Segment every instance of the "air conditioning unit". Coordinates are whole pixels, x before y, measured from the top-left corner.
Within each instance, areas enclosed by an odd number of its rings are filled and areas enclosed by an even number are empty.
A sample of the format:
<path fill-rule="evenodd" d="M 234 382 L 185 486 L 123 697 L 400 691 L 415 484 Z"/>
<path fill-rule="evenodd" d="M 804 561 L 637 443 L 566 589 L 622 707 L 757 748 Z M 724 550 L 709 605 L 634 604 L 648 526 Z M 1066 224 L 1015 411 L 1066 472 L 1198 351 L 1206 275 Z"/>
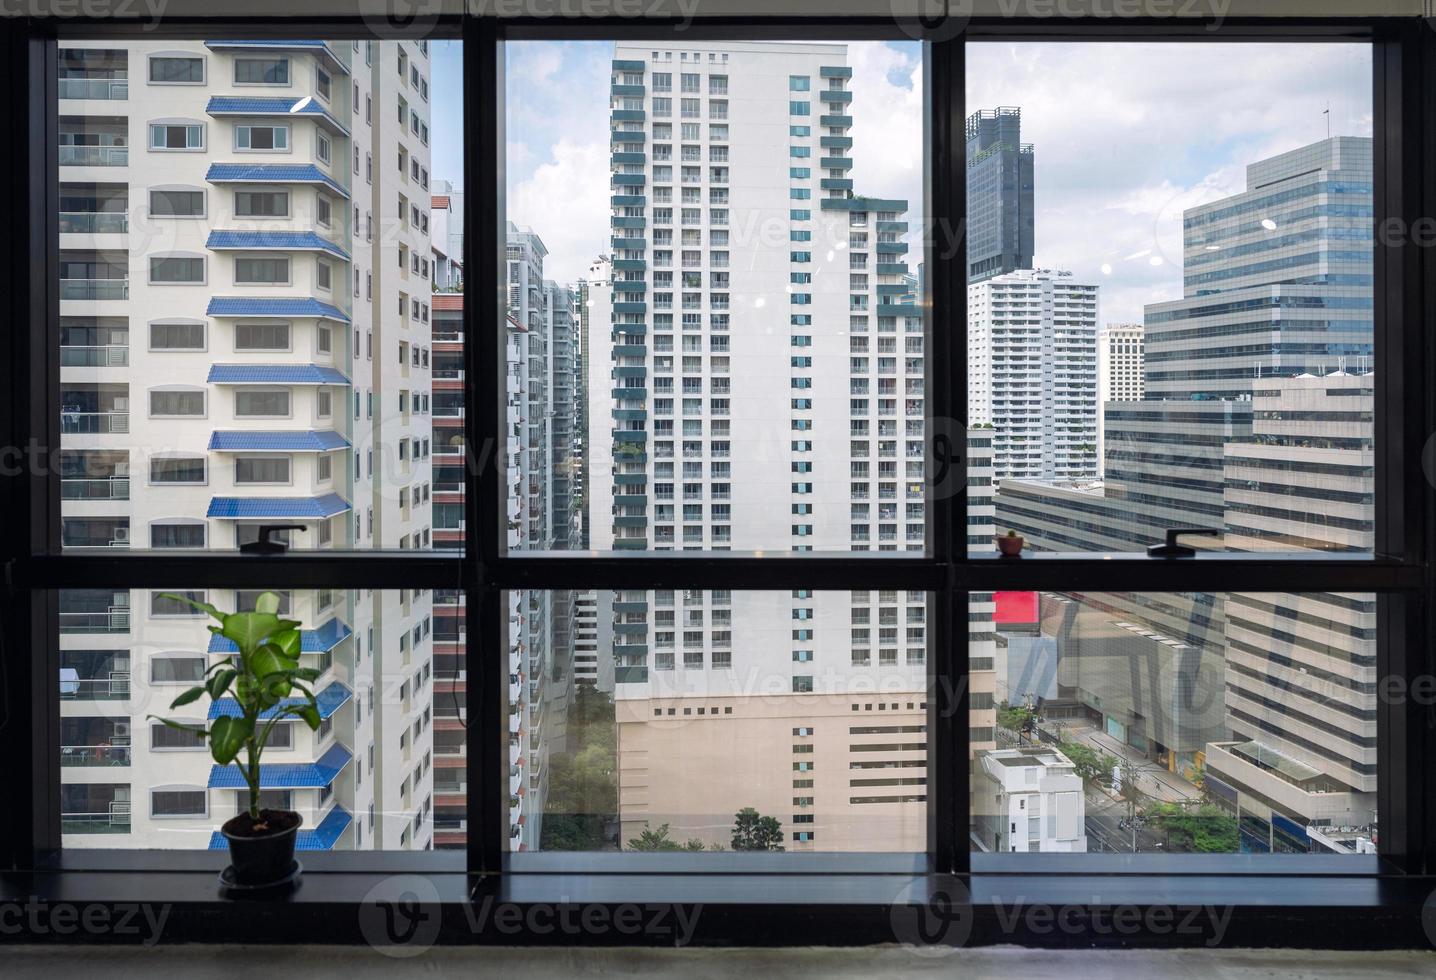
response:
<path fill-rule="evenodd" d="M 112 541 L 109 543 L 113 546 L 120 545 L 128 545 L 130 539 L 128 526 L 114 528 Z"/>
<path fill-rule="evenodd" d="M 131 723 L 127 720 L 122 721 L 115 721 L 112 723 L 113 727 L 113 736 L 117 738 L 128 738 L 131 733 Z"/>

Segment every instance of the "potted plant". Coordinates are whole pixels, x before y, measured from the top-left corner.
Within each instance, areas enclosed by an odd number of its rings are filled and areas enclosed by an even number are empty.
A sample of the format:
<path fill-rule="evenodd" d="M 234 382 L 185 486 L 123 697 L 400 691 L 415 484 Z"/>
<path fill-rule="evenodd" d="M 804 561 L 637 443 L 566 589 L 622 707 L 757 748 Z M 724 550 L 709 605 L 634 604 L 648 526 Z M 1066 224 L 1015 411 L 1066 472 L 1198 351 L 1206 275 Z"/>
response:
<path fill-rule="evenodd" d="M 256 598 L 254 611 L 226 614 L 210 604 L 167 593 L 165 597 L 182 601 L 219 621 L 210 631 L 233 642 L 239 652 L 208 668 L 201 684 L 185 691 L 172 701 L 171 709 L 181 708 L 207 695 L 214 703 L 227 696 L 236 702 L 238 713 L 224 713 L 205 725 L 149 716 L 172 728 L 189 732 L 207 742 L 213 759 L 219 766 L 237 765 L 248 789 L 248 807 L 222 825 L 221 830 L 229 843 L 231 864 L 221 877 L 226 886 L 252 889 L 272 886 L 294 878 L 298 870 L 293 856 L 301 815 L 295 811 L 260 809 L 261 755 L 276 724 L 288 717 L 298 717 L 314 731 L 322 723 L 314 694 L 307 684 L 319 676 L 320 670 L 298 666 L 301 646 L 300 622 L 279 618 L 280 596 L 267 591 Z"/>
<path fill-rule="evenodd" d="M 994 539 L 998 549 L 1004 557 L 1019 557 L 1026 540 L 1014 530 L 1009 529 L 1005 535 L 997 535 Z"/>

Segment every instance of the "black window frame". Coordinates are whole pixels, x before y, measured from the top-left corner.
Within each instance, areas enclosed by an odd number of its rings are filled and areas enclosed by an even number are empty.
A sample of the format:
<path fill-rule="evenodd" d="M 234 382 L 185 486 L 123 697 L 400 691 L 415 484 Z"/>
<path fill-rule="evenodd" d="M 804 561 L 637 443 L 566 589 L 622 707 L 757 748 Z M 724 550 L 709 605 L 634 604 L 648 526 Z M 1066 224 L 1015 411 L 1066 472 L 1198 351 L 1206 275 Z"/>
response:
<path fill-rule="evenodd" d="M 1431 674 L 1436 579 L 1430 566 L 1433 493 L 1421 469 L 1436 410 L 1431 385 L 1436 349 L 1421 326 L 1436 303 L 1436 256 L 1377 238 L 1375 257 L 1376 543 L 1374 556 L 1219 554 L 1168 563 L 1137 554 L 1037 554 L 1015 563 L 966 553 L 966 497 L 940 488 L 964 485 L 963 428 L 940 431 L 932 420 L 961 418 L 966 401 L 966 331 L 931 329 L 965 316 L 966 264 L 927 245 L 929 454 L 928 550 L 920 556 L 647 554 L 596 556 L 504 552 L 505 479 L 497 467 L 471 467 L 466 479 L 467 555 L 394 551 L 300 553 L 266 557 L 194 552 L 111 554 L 60 551 L 59 474 L 32 467 L 0 484 L 0 501 L 29 519 L 4 525 L 4 736 L 0 738 L 0 771 L 16 774 L 0 818 L 0 897 L 58 893 L 114 903 L 130 895 L 173 903 L 182 937 L 365 940 L 355 914 L 388 875 L 426 874 L 443 915 L 442 941 L 513 941 L 513 934 L 477 933 L 450 910 L 484 896 L 514 903 L 703 903 L 712 914 L 695 941 L 791 943 L 893 941 L 894 909 L 947 907 L 965 890 L 980 938 L 1004 896 L 1074 905 L 1090 916 L 1103 907 L 1227 903 L 1238 913 L 1226 942 L 1270 943 L 1272 927 L 1296 945 L 1413 945 L 1436 861 L 1436 735 L 1431 706 L 1383 701 L 1378 710 L 1380 853 L 1376 857 L 1282 856 L 1279 866 L 1248 855 L 1045 855 L 1017 866 L 968 851 L 968 594 L 1001 590 L 1186 591 L 1378 592 L 1378 677 Z M 286 900 L 296 913 L 287 925 L 241 914 L 217 894 L 209 852 L 63 851 L 59 827 L 58 588 L 165 587 L 179 581 L 206 588 L 460 588 L 467 598 L 468 851 L 308 854 L 305 888 Z M 505 644 L 503 592 L 510 589 L 852 589 L 869 587 L 876 574 L 893 588 L 929 592 L 929 671 L 934 683 L 929 722 L 929 847 L 923 855 L 676 855 L 507 853 L 503 740 L 507 658 L 484 654 Z M 682 36 L 704 38 L 924 39 L 927 217 L 941 228 L 963 227 L 965 44 L 1004 39 L 1067 41 L 1363 41 L 1372 44 L 1377 227 L 1394 218 L 1411 229 L 1436 201 L 1436 38 L 1422 18 L 1228 19 L 1217 32 L 1200 22 L 1111 18 L 913 20 L 812 17 L 723 18 L 700 15 Z M 14 224 L 0 242 L 11 322 L 31 324 L 4 339 L 10 382 L 0 418 L 10 447 L 59 446 L 57 38 L 317 37 L 343 41 L 376 37 L 364 18 L 230 20 L 169 17 L 156 27 L 121 21 L 11 19 L 2 23 L 5 90 L 25 95 L 0 106 L 13 138 L 1 151 Z M 675 38 L 673 25 L 622 18 L 481 18 L 443 14 L 377 36 L 464 40 L 465 210 L 465 374 L 495 385 L 466 387 L 465 444 L 502 444 L 505 309 L 503 45 L 509 40 Z M 993 930 L 995 941 L 1074 942 L 1072 934 Z M 1181 944 L 1180 932 L 1135 940 Z M 1079 942 L 1113 941 L 1088 929 Z"/>

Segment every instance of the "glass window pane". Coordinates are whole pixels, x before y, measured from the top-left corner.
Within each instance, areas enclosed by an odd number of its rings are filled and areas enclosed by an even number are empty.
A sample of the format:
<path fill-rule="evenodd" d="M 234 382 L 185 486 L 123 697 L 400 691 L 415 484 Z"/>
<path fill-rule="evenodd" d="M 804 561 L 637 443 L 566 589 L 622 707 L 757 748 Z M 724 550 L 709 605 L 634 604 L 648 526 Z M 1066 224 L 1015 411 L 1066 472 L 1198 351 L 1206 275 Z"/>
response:
<path fill-rule="evenodd" d="M 876 590 L 855 592 L 690 590 L 595 592 L 508 592 L 510 666 L 507 740 L 511 850 L 781 850 L 789 852 L 919 852 L 926 849 L 928 595 L 918 591 Z M 533 623 L 556 623 L 550 639 Z"/>
<path fill-rule="evenodd" d="M 969 422 L 991 427 L 998 528 L 1017 530 L 1032 549 L 1048 551 L 1134 551 L 1162 541 L 1167 528 L 1208 528 L 1212 535 L 1187 539 L 1197 548 L 1234 551 L 1371 550 L 1374 439 L 1372 55 L 1363 44 L 978 44 L 968 45 Z M 1190 79 L 1211 81 L 1197 98 Z"/>
<path fill-rule="evenodd" d="M 510 550 L 739 550 L 921 552 L 924 548 L 925 334 L 916 261 L 908 258 L 923 221 L 922 47 L 912 42 L 525 42 L 506 45 L 509 153 L 504 192 L 508 224 Z"/>
<path fill-rule="evenodd" d="M 983 702 L 989 717 L 974 720 L 972 778 L 973 850 L 996 853 L 1375 853 L 1377 773 L 1376 595 L 1330 593 L 1001 593 L 971 610 L 993 629 L 994 693 Z"/>
<path fill-rule="evenodd" d="M 171 37 L 160 40 L 65 40 L 58 49 L 60 400 L 63 451 L 75 460 L 61 482 L 61 539 L 68 546 L 237 548 L 243 521 L 304 524 L 291 543 L 305 549 L 433 549 L 435 386 L 444 394 L 446 476 L 463 465 L 457 448 L 463 379 L 452 371 L 462 347 L 448 340 L 443 383 L 435 385 L 434 293 L 455 293 L 463 264 L 461 196 L 446 193 L 463 171 L 462 47 L 451 41 L 235 42 Z M 153 456 L 200 458 L 205 463 L 201 480 L 149 478 Z M 283 479 L 256 478 L 253 457 L 284 459 Z M 446 98 L 432 104 L 427 93 L 442 78 Z M 462 545 L 462 527 L 449 529 L 447 546 Z"/>
<path fill-rule="evenodd" d="M 262 805 L 297 810 L 303 818 L 298 847 L 317 850 L 420 849 L 461 845 L 465 791 L 463 772 L 441 746 L 458 730 L 455 690 L 462 691 L 462 637 L 452 625 L 463 612 L 462 596 L 419 590 L 292 590 L 281 594 L 281 614 L 301 622 L 301 665 L 321 671 L 312 685 L 322 722 L 316 731 L 298 719 L 276 723 L 261 761 Z M 157 723 L 151 715 L 199 726 L 240 709 L 233 695 L 171 708 L 170 703 L 236 651 L 230 642 L 207 631 L 213 620 L 157 590 L 72 589 L 59 593 L 59 671 L 63 847 L 223 849 L 218 827 L 246 804 L 249 795 L 237 766 L 216 766 L 204 742 L 191 733 Z M 259 591 L 214 588 L 181 593 L 229 612 L 253 610 Z"/>

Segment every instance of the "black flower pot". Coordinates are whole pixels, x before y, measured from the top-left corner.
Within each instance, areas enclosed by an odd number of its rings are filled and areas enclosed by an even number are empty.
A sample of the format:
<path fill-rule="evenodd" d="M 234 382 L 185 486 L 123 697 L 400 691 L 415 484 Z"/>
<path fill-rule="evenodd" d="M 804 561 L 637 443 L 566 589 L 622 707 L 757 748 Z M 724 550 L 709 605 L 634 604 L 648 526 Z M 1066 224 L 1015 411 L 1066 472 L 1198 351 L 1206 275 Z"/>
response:
<path fill-rule="evenodd" d="M 293 876 L 295 847 L 298 829 L 302 823 L 302 817 L 298 812 L 279 810 L 261 810 L 258 824 L 245 812 L 233 817 L 222 826 L 221 831 L 228 841 L 232 864 L 226 877 L 239 887 L 254 888 L 281 883 Z"/>

